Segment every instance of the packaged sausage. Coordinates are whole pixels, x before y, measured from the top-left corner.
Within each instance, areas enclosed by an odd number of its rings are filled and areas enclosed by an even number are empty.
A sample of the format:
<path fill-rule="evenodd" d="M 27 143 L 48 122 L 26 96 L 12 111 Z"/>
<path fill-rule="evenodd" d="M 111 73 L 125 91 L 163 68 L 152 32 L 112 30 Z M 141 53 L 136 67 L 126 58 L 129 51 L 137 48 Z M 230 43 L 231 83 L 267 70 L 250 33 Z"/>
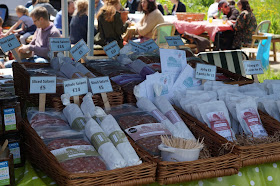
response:
<path fill-rule="evenodd" d="M 272 100 L 264 99 L 259 102 L 258 103 L 258 108 L 262 110 L 264 112 L 268 114 L 277 120 L 280 121 L 280 114 L 276 101 Z"/>
<path fill-rule="evenodd" d="M 84 77 L 84 73 L 83 75 L 76 67 L 69 63 L 63 63 L 60 68 L 60 71 L 67 76 L 67 78 L 71 79 L 74 78 L 79 78 Z"/>
<path fill-rule="evenodd" d="M 197 104 L 197 107 L 201 116 L 203 120 L 208 126 L 210 128 L 217 133 L 228 140 L 231 141 L 235 140 L 235 134 L 232 129 L 231 126 L 229 114 L 226 106 L 224 102 L 222 101 L 212 101 L 214 102 L 210 102 L 199 104 Z"/>
<path fill-rule="evenodd" d="M 171 122 L 178 130 L 182 131 L 182 134 L 183 138 L 187 139 L 191 139 L 195 140 L 195 138 L 189 129 L 178 114 L 170 103 L 165 97 L 161 96 L 155 98 L 155 102 L 154 102 L 157 107 Z"/>
<path fill-rule="evenodd" d="M 84 129 L 86 122 L 84 115 L 80 108 L 77 104 L 74 104 L 70 103 L 70 96 L 67 94 L 63 94 L 61 97 L 61 99 L 63 103 L 66 107 L 63 110 L 63 114 L 64 114 L 66 118 L 69 123 L 70 127 L 75 130 L 80 131 Z"/>
<path fill-rule="evenodd" d="M 102 120 L 101 125 L 100 125 L 106 135 L 111 141 L 120 153 L 126 162 L 127 162 L 128 166 L 132 166 L 141 164 L 142 162 L 133 148 L 129 142 L 123 131 L 121 129 L 117 122 L 112 115 L 108 115 Z"/>
<path fill-rule="evenodd" d="M 76 62 L 75 65 L 76 68 L 83 74 L 87 77 L 90 78 L 95 78 L 96 76 L 85 67 L 85 66 L 78 62 Z"/>
<path fill-rule="evenodd" d="M 83 101 L 81 105 L 81 109 L 84 115 L 86 116 L 88 114 L 92 117 L 96 116 L 95 115 L 94 112 L 95 114 L 95 105 L 92 99 L 92 93 L 88 92 L 83 98 Z"/>
<path fill-rule="evenodd" d="M 105 134 L 101 127 L 99 126 L 95 120 L 91 118 L 87 118 L 88 120 L 85 127 L 85 133 L 87 137 L 91 142 L 101 156 L 103 158 L 110 170 L 118 168 L 122 168 L 127 166 L 127 162 L 126 162 L 110 140 Z"/>

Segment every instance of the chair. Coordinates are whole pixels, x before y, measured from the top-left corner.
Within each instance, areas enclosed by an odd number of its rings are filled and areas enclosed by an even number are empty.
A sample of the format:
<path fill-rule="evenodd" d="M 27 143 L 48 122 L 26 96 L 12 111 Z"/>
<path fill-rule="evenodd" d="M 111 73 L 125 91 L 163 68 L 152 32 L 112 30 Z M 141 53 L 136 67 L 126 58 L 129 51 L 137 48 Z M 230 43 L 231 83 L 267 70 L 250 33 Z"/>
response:
<path fill-rule="evenodd" d="M 209 63 L 228 70 L 234 73 L 240 74 L 245 77 L 245 73 L 243 64 L 243 60 L 247 60 L 249 59 L 247 55 L 243 52 L 240 50 L 229 50 L 227 51 L 222 51 L 204 52 L 198 53 L 198 57 L 205 61 L 209 62 Z"/>
<path fill-rule="evenodd" d="M 156 40 L 156 42 L 158 45 L 162 45 L 166 44 L 165 36 L 174 36 L 175 31 L 175 27 L 174 24 L 168 23 L 160 23 L 162 24 L 158 24 L 153 30 L 152 32 L 153 36 L 152 34 L 152 39 Z"/>

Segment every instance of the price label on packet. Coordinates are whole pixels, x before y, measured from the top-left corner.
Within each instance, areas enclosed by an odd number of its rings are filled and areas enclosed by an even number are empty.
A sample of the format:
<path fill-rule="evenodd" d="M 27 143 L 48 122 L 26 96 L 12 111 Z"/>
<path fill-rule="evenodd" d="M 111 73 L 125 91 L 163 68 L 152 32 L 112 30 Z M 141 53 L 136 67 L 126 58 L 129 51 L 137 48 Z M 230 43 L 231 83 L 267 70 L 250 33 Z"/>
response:
<path fill-rule="evenodd" d="M 67 93 L 71 96 L 77 96 L 82 95 L 88 93 L 88 87 L 87 78 L 78 78 L 80 79 L 76 79 L 64 81 L 64 91 L 65 95 Z"/>
<path fill-rule="evenodd" d="M 17 39 L 14 34 L 12 34 L 8 36 L 1 39 L 0 40 L 0 44 L 1 48 L 4 53 L 10 50 L 12 50 L 20 46 L 21 45 Z"/>
<path fill-rule="evenodd" d="M 136 43 L 130 40 L 129 43 L 131 45 L 134 52 L 139 52 L 137 53 L 143 52 L 147 52 L 148 50 L 148 48 L 139 44 Z"/>
<path fill-rule="evenodd" d="M 56 76 L 38 76 L 34 77 L 30 77 L 30 94 L 41 94 L 56 93 Z"/>
<path fill-rule="evenodd" d="M 87 54 L 90 50 L 87 45 L 83 39 L 81 39 L 77 44 L 70 49 L 70 52 L 73 57 L 76 60 L 74 61 L 79 61 L 83 56 Z"/>
<path fill-rule="evenodd" d="M 140 45 L 143 46 L 147 48 L 147 51 L 153 51 L 159 49 L 158 45 L 157 45 L 153 39 L 149 39 L 151 40 L 146 41 Z"/>
<path fill-rule="evenodd" d="M 108 76 L 103 77 L 93 78 L 89 79 L 89 80 L 91 88 L 93 94 L 102 93 L 112 92 L 113 91 L 112 86 L 110 80 Z"/>
<path fill-rule="evenodd" d="M 199 63 L 197 63 L 196 67 L 195 78 L 199 79 L 212 80 L 214 81 L 216 78 L 216 70 L 217 70 L 216 66 L 212 65 L 208 65 Z"/>
<path fill-rule="evenodd" d="M 178 35 L 174 36 L 165 36 L 166 42 L 167 42 L 169 46 L 180 46 L 184 45 L 184 44 L 180 36 Z"/>
<path fill-rule="evenodd" d="M 117 42 L 118 41 L 114 41 L 112 42 L 107 45 L 103 47 L 103 49 L 108 57 L 111 58 L 112 58 L 119 54 L 120 52 L 120 48 Z"/>
<path fill-rule="evenodd" d="M 264 73 L 262 65 L 261 60 L 244 60 L 243 63 L 244 68 L 246 76 L 247 75 L 253 75 L 260 74 L 264 74 Z"/>
<path fill-rule="evenodd" d="M 71 45 L 70 38 L 49 38 L 50 51 L 69 51 L 71 49 Z"/>

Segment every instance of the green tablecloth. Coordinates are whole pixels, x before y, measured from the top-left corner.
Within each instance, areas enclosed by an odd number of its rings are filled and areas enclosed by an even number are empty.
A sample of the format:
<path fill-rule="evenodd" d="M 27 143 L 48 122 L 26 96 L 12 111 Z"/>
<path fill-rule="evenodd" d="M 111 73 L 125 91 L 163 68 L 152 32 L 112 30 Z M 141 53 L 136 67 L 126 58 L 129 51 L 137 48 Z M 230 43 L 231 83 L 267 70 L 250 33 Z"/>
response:
<path fill-rule="evenodd" d="M 184 183 L 174 184 L 172 185 L 177 186 L 280 186 L 280 162 L 275 163 L 271 163 L 253 166 L 250 166 L 242 168 L 237 175 L 222 177 L 196 181 Z M 53 180 L 49 178 L 42 172 L 32 167 L 30 163 L 27 161 L 24 167 L 16 169 L 16 182 L 18 186 L 51 186 L 57 184 Z M 156 186 L 159 184 L 155 183 L 153 184 L 149 184 L 149 186 Z"/>

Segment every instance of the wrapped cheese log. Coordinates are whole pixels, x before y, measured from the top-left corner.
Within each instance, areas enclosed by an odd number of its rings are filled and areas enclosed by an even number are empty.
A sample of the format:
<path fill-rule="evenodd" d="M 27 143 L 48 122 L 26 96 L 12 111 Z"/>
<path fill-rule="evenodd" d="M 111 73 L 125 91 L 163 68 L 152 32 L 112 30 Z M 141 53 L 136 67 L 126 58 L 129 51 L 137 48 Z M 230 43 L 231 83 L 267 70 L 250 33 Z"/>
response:
<path fill-rule="evenodd" d="M 85 132 L 87 137 L 91 142 L 101 156 L 103 158 L 110 170 L 118 168 L 122 168 L 126 166 L 128 162 L 126 162 L 110 140 L 111 139 L 107 138 L 104 132 L 94 119 L 90 118 L 87 118 L 88 120 L 85 127 Z"/>
<path fill-rule="evenodd" d="M 191 139 L 196 140 L 195 138 L 189 129 L 178 114 L 170 103 L 165 97 L 161 96 L 155 98 L 155 104 L 160 111 L 177 127 L 177 129 L 182 131 L 184 137 L 183 138 L 187 139 Z"/>
<path fill-rule="evenodd" d="M 88 92 L 83 98 L 83 101 L 81 105 L 81 109 L 84 115 L 87 116 L 88 113 L 91 117 L 94 117 L 95 113 L 95 105 L 92 99 L 92 93 Z"/>
<path fill-rule="evenodd" d="M 148 99 L 144 97 L 143 97 L 139 99 L 138 99 L 137 103 L 136 103 L 138 107 L 145 111 L 149 112 L 152 115 L 160 122 L 165 125 L 166 128 L 170 131 L 173 136 L 177 137 L 184 138 L 184 136 L 181 130 L 177 129 L 177 127 L 171 123 L 169 119 L 161 113 L 155 105 Z"/>
<path fill-rule="evenodd" d="M 137 154 L 129 142 L 123 131 L 122 131 L 117 122 L 112 115 L 107 115 L 103 120 L 101 123 L 101 127 L 105 133 L 108 138 L 109 136 L 109 138 L 120 153 L 125 160 L 127 161 L 128 165 L 128 166 L 132 166 L 141 164 L 142 162 L 139 158 Z"/>
<path fill-rule="evenodd" d="M 76 62 L 75 65 L 76 68 L 83 74 L 87 77 L 90 78 L 95 78 L 96 76 L 85 67 L 85 66 L 78 62 Z"/>
<path fill-rule="evenodd" d="M 76 68 L 76 67 L 69 63 L 63 63 L 60 68 L 60 71 L 66 75 L 68 79 L 69 77 L 69 79 L 76 78 L 80 78 L 85 76 Z"/>
<path fill-rule="evenodd" d="M 77 104 L 71 104 L 70 101 L 70 96 L 67 94 L 63 94 L 61 97 L 61 99 L 63 103 L 66 107 L 63 109 L 63 113 L 65 116 L 70 125 L 71 128 L 75 130 L 80 131 L 84 129 L 86 122 L 84 115 L 81 110 Z"/>

